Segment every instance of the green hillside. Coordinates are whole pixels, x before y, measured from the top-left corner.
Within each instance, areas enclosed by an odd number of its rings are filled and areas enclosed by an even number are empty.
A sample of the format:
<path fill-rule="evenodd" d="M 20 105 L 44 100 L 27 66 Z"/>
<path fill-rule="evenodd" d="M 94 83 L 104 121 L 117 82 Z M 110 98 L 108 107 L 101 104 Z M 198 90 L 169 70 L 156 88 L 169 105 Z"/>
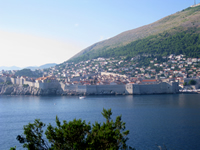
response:
<path fill-rule="evenodd" d="M 33 77 L 37 77 L 35 78 L 40 77 L 42 76 L 42 72 L 41 74 L 37 69 L 36 71 L 32 71 L 29 69 L 23 69 L 18 71 L 14 74 L 17 76 L 22 76 Z"/>
<path fill-rule="evenodd" d="M 200 57 L 200 34 L 199 36 L 200 30 L 200 6 L 191 8 L 190 7 L 174 14 L 166 17 L 154 23 L 132 30 L 122 33 L 117 36 L 105 41 L 97 43 L 87 48 L 76 55 L 68 61 L 72 61 L 76 62 L 100 57 L 113 57 L 124 56 L 133 57 L 139 54 L 157 54 L 162 56 L 172 54 L 183 54 L 189 57 Z"/>
<path fill-rule="evenodd" d="M 199 31 L 200 33 L 200 28 L 191 28 L 186 31 L 177 32 L 175 33 L 165 32 L 161 34 L 150 36 L 146 38 L 138 40 L 135 41 L 130 43 L 125 46 L 122 46 L 114 48 L 107 50 L 92 51 L 85 54 L 72 60 L 72 61 L 76 62 L 83 61 L 100 57 L 106 57 L 104 58 L 113 57 L 126 56 L 130 57 L 130 58 L 140 54 L 155 54 L 163 56 L 166 56 L 172 54 L 183 54 L 187 56 L 188 57 L 196 57 L 200 58 L 200 36 Z"/>

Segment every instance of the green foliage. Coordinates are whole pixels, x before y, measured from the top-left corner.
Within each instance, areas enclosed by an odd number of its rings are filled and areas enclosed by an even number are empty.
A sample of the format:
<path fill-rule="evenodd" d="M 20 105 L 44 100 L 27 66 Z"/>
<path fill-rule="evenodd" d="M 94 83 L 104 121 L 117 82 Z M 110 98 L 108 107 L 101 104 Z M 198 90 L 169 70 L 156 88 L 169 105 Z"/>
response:
<path fill-rule="evenodd" d="M 185 82 L 184 81 L 183 86 L 187 86 L 187 82 Z"/>
<path fill-rule="evenodd" d="M 166 32 L 166 31 L 161 34 L 150 36 L 146 38 L 137 40 L 125 46 L 120 46 L 115 48 L 109 49 L 108 50 L 104 49 L 93 51 L 91 51 L 82 55 L 81 56 L 70 61 L 78 62 L 96 58 L 101 57 L 106 57 L 104 58 L 113 57 L 128 56 L 129 58 L 134 57 L 138 55 L 145 54 L 155 54 L 158 56 L 166 56 L 172 54 L 177 54 L 175 55 L 181 54 L 185 55 L 188 57 L 196 57 L 200 58 L 200 37 L 198 33 L 200 29 L 196 28 L 189 28 L 189 29 L 185 31 L 175 32 Z M 182 29 L 177 28 L 178 31 Z"/>
<path fill-rule="evenodd" d="M 190 85 L 196 85 L 196 81 L 192 79 L 193 80 L 191 80 L 187 83 Z"/>
<path fill-rule="evenodd" d="M 62 125 L 57 116 L 56 118 L 56 127 L 53 127 L 50 123 L 47 127 L 46 132 L 45 130 L 46 139 L 48 139 L 48 142 L 45 141 L 43 137 L 43 128 L 46 125 L 39 120 L 37 118 L 33 124 L 29 123 L 29 124 L 24 126 L 24 135 L 18 135 L 17 140 L 21 143 L 23 143 L 23 147 L 32 150 L 59 150 L 64 149 L 62 150 L 83 149 L 113 149 L 115 150 L 120 149 L 134 149 L 126 145 L 127 140 L 128 140 L 127 136 L 129 133 L 128 129 L 125 132 L 125 123 L 121 120 L 121 116 L 116 117 L 116 119 L 114 122 L 111 118 L 112 113 L 110 108 L 109 110 L 103 109 L 102 115 L 106 118 L 106 122 L 102 124 L 97 122 L 91 126 L 89 122 L 88 125 L 85 121 L 75 119 L 68 122 L 64 120 Z"/>
<path fill-rule="evenodd" d="M 6 81 L 7 86 L 8 85 L 11 85 L 13 83 L 10 81 Z"/>
<path fill-rule="evenodd" d="M 91 145 L 91 149 L 127 149 L 131 148 L 127 146 L 126 143 L 128 139 L 126 136 L 129 134 L 129 130 L 124 131 L 125 129 L 125 124 L 122 120 L 121 122 L 121 116 L 118 116 L 115 121 L 111 120 L 111 116 L 112 114 L 111 109 L 105 110 L 107 109 L 103 109 L 102 115 L 106 118 L 106 123 L 103 123 L 103 125 L 99 124 L 101 123 L 95 122 L 95 124 L 93 126 L 91 133 L 88 137 L 88 140 Z"/>
<path fill-rule="evenodd" d="M 23 84 L 23 87 L 28 87 L 30 85 L 26 84 Z"/>
<path fill-rule="evenodd" d="M 16 150 L 16 145 L 15 147 L 11 147 L 10 150 Z"/>
<path fill-rule="evenodd" d="M 179 16 L 175 14 L 172 15 L 168 16 L 164 18 L 161 22 L 161 23 L 165 23 L 174 19 Z"/>
<path fill-rule="evenodd" d="M 57 127 L 53 127 L 50 123 L 48 127 L 47 126 L 47 130 L 45 133 L 47 138 L 51 144 L 52 145 L 51 148 L 56 150 L 65 149 L 80 149 L 83 147 L 88 147 L 88 144 L 85 137 L 89 132 L 91 128 L 90 125 L 85 123 L 85 121 L 83 121 L 80 119 L 78 120 L 74 119 L 74 120 L 67 123 L 66 121 L 63 121 L 63 125 L 61 125 L 61 123 L 58 118 L 59 117 L 56 117 L 56 121 Z"/>
<path fill-rule="evenodd" d="M 105 119 L 106 117 L 106 120 L 108 123 L 111 118 L 111 114 L 112 115 L 111 109 L 109 109 L 107 110 L 103 108 L 103 112 L 100 114 L 102 114 Z"/>
<path fill-rule="evenodd" d="M 25 138 L 19 135 L 18 134 L 17 139 L 20 143 L 24 143 L 23 147 L 29 149 L 27 150 L 31 150 L 35 149 L 33 150 L 47 149 L 48 147 L 48 146 L 44 139 L 43 138 L 43 129 L 41 128 L 45 127 L 45 124 L 39 121 L 41 120 L 37 119 L 36 119 L 33 124 L 29 123 L 29 124 L 24 126 L 24 135 L 27 137 Z"/>
<path fill-rule="evenodd" d="M 42 72 L 41 74 L 37 69 L 36 71 L 32 71 L 29 69 L 23 69 L 18 71 L 14 74 L 17 76 L 21 76 L 34 77 L 41 77 L 42 76 Z"/>
<path fill-rule="evenodd" d="M 197 7 L 187 7 L 189 8 L 182 10 L 184 11 L 188 11 L 187 15 L 190 15 L 198 11 L 200 11 L 200 6 L 195 6 Z"/>
<path fill-rule="evenodd" d="M 47 80 L 47 83 L 50 83 L 51 81 L 52 80 Z"/>

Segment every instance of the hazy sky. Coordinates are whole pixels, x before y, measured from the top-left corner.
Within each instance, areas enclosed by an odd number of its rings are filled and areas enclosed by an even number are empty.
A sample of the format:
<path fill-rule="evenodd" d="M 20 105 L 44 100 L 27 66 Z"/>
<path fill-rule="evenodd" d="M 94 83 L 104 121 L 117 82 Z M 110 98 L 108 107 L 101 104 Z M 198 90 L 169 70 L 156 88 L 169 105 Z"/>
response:
<path fill-rule="evenodd" d="M 152 23 L 164 17 L 191 6 L 194 2 L 194 0 L 120 0 L 0 0 L 0 58 L 0 66 L 16 66 L 21 67 L 42 65 L 48 63 L 61 63 L 67 60 L 74 55 L 85 48 L 97 42 L 114 36 L 122 32 L 133 29 L 148 24 Z M 200 0 L 195 0 L 198 4 Z"/>

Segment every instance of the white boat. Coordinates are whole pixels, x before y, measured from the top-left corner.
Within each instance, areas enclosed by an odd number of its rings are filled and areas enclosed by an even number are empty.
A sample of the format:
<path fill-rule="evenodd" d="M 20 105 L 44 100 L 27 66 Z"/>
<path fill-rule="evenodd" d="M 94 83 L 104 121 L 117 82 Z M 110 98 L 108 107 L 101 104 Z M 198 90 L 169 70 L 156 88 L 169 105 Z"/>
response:
<path fill-rule="evenodd" d="M 83 96 L 80 96 L 79 99 L 85 99 L 87 97 Z"/>

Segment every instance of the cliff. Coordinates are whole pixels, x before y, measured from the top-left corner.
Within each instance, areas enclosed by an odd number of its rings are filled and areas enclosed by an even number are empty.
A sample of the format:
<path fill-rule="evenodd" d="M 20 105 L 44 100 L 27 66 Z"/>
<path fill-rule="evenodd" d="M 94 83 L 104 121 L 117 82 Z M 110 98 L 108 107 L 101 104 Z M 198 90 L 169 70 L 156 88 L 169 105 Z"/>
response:
<path fill-rule="evenodd" d="M 0 85 L 0 95 L 35 95 L 39 96 L 46 95 L 63 95 L 67 93 L 64 93 L 62 89 L 54 89 L 56 88 L 48 89 L 41 89 L 33 87 L 27 86 L 29 87 L 25 87 L 18 85 L 10 85 L 2 84 L 4 85 Z"/>

